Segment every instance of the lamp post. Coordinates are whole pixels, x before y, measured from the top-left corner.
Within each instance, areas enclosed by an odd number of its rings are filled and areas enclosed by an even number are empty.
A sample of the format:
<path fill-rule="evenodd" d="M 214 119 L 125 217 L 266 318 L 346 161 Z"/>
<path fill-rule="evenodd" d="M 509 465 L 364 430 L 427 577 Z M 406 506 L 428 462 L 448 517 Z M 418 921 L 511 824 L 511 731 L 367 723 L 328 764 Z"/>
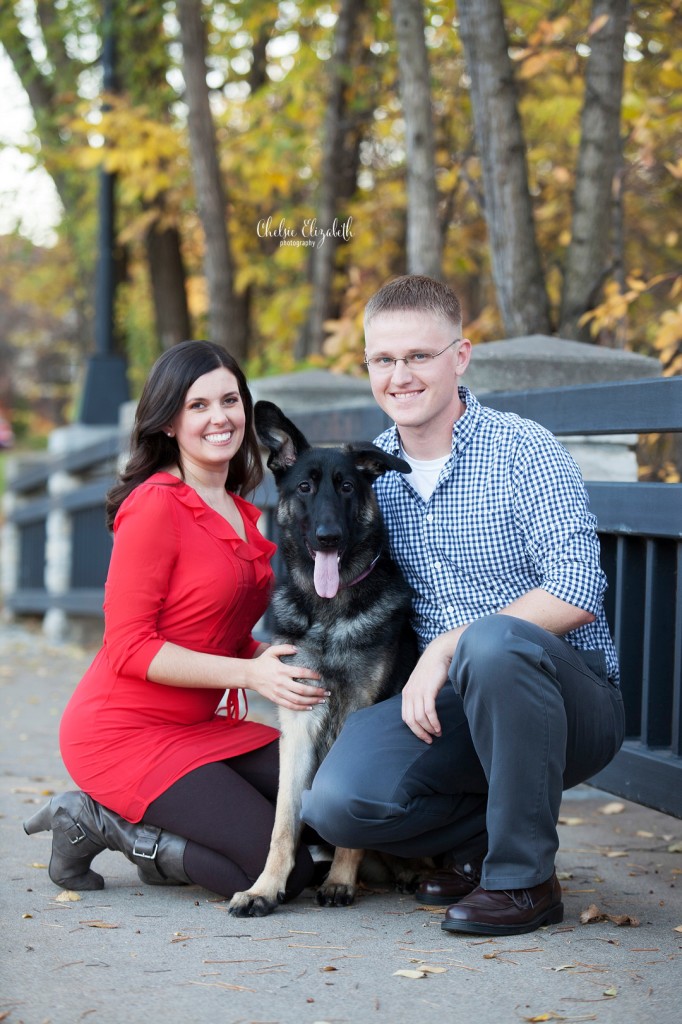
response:
<path fill-rule="evenodd" d="M 98 209 L 98 256 L 95 301 L 95 353 L 88 358 L 84 387 L 79 415 L 80 423 L 95 425 L 117 424 L 119 408 L 129 397 L 125 359 L 115 352 L 114 315 L 115 287 L 116 289 L 114 252 L 115 238 L 115 175 L 104 169 L 100 170 Z M 104 92 L 114 92 L 117 86 L 115 69 L 116 47 L 113 20 L 113 0 L 103 0 L 102 59 Z"/>

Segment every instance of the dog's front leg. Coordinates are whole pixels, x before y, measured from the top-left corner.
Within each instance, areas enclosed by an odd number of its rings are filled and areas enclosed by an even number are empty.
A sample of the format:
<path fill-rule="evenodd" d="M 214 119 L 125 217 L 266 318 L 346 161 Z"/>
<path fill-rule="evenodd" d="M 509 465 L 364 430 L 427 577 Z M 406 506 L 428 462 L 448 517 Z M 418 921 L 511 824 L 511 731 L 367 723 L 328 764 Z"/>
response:
<path fill-rule="evenodd" d="M 316 900 L 320 906 L 346 906 L 352 904 L 355 897 L 358 870 L 365 851 L 337 847 L 328 877 L 316 893 Z"/>
<path fill-rule="evenodd" d="M 280 712 L 283 729 L 280 739 L 280 776 L 272 838 L 267 859 L 262 873 L 248 891 L 235 893 L 229 905 L 229 913 L 235 916 L 267 916 L 285 899 L 286 882 L 295 862 L 296 850 L 301 829 L 301 794 L 310 784 L 317 766 L 311 734 L 316 728 L 314 712 Z"/>

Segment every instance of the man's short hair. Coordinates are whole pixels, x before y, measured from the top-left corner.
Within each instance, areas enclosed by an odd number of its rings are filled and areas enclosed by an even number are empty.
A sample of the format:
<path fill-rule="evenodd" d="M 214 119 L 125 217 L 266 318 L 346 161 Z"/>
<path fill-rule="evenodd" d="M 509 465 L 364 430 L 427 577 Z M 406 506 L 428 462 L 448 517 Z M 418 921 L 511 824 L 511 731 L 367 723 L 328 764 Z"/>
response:
<path fill-rule="evenodd" d="M 366 305 L 364 317 L 365 329 L 373 318 L 382 313 L 414 311 L 428 313 L 438 316 L 455 325 L 457 331 L 461 332 L 462 318 L 460 302 L 450 287 L 432 278 L 422 275 L 405 275 L 391 281 L 376 292 Z"/>

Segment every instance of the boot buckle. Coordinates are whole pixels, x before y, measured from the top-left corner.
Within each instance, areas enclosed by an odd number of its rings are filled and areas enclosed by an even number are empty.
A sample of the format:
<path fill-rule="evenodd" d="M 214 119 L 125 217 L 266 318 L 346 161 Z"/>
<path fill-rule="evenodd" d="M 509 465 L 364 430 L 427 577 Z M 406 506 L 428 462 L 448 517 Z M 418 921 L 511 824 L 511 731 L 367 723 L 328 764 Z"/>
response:
<path fill-rule="evenodd" d="M 144 840 L 141 844 L 139 838 L 135 843 L 132 853 L 134 857 L 141 859 L 155 860 L 158 850 L 158 843 L 154 841 L 152 849 Z"/>
<path fill-rule="evenodd" d="M 64 833 L 71 844 L 76 845 L 89 837 L 78 821 L 73 821 L 71 826 L 64 830 Z"/>
<path fill-rule="evenodd" d="M 161 830 L 150 826 L 142 826 L 139 831 L 135 840 L 132 853 L 134 857 L 147 860 L 155 860 L 158 850 L 158 841 Z"/>

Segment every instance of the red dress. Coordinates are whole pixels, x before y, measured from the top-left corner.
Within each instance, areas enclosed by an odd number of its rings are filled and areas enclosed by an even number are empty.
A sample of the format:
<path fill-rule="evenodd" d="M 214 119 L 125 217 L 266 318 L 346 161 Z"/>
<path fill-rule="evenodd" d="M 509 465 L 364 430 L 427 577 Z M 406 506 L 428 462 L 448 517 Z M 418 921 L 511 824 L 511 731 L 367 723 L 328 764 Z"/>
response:
<path fill-rule="evenodd" d="M 141 820 L 149 804 L 182 776 L 203 764 L 248 752 L 277 739 L 277 729 L 239 718 L 238 691 L 230 691 L 226 717 L 215 713 L 225 690 L 167 686 L 145 678 L 152 659 L 166 641 L 195 651 L 248 659 L 258 647 L 250 632 L 267 607 L 273 576 L 269 562 L 276 547 L 257 531 L 258 509 L 237 496 L 233 496 L 245 526 L 247 542 L 189 486 L 169 474 L 160 471 L 136 488 L 120 506 L 114 526 L 114 545 L 104 594 L 105 628 L 103 646 L 70 699 L 60 724 L 60 747 L 65 766 L 77 785 L 98 801 L 133 822 Z"/>

